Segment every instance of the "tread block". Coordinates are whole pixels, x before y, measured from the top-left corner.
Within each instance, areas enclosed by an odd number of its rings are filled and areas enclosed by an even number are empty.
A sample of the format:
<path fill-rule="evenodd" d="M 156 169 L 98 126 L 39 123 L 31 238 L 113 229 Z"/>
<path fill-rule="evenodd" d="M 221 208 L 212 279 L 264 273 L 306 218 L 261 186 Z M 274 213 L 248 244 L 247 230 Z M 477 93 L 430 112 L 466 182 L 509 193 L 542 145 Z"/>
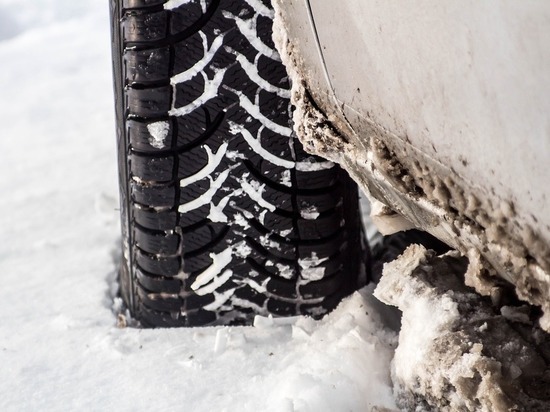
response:
<path fill-rule="evenodd" d="M 266 285 L 266 289 L 271 293 L 275 295 L 282 296 L 289 298 L 297 298 L 298 296 L 296 289 L 296 283 L 293 281 L 285 281 L 284 279 L 274 278 L 270 278 Z"/>
<path fill-rule="evenodd" d="M 297 199 L 299 209 L 304 211 L 306 214 L 310 209 L 316 213 L 321 213 L 334 210 L 342 201 L 342 194 L 338 187 L 336 190 L 324 192 L 325 193 L 307 194 L 298 193 L 296 197 Z"/>
<path fill-rule="evenodd" d="M 179 245 L 179 236 L 176 234 L 164 234 L 157 232 L 148 231 L 144 228 L 136 227 L 134 233 L 134 237 L 137 247 L 146 252 L 161 255 L 173 255 L 178 251 Z"/>
<path fill-rule="evenodd" d="M 190 1 L 185 3 L 179 8 L 172 10 L 172 16 L 170 24 L 170 35 L 176 35 L 189 29 L 193 26 L 200 20 L 203 14 L 201 5 L 199 1 Z M 211 3 L 213 1 L 207 0 L 206 3 Z M 210 4 L 206 4 L 206 8 L 210 7 Z"/>
<path fill-rule="evenodd" d="M 203 221 L 210 211 L 210 205 L 207 204 L 200 207 L 187 213 L 178 213 L 178 220 L 179 224 L 183 227 L 193 226 Z"/>
<path fill-rule="evenodd" d="M 193 255 L 202 251 L 203 253 L 208 251 L 212 252 L 217 243 L 223 240 L 225 240 L 224 237 L 228 230 L 227 226 L 222 224 L 209 222 L 195 229 L 189 230 L 185 230 L 182 234 L 182 251 L 185 256 Z"/>
<path fill-rule="evenodd" d="M 295 313 L 297 308 L 295 303 L 286 302 L 272 298 L 267 298 L 267 308 L 269 312 L 279 316 L 291 316 Z"/>
<path fill-rule="evenodd" d="M 162 47 L 162 48 L 147 50 L 128 50 L 124 52 L 125 66 L 125 75 L 126 83 L 130 84 L 135 82 L 140 83 L 165 81 L 168 82 L 170 75 L 170 51 L 169 47 Z"/>
<path fill-rule="evenodd" d="M 168 210 L 162 210 L 146 209 L 134 204 L 132 208 L 132 213 L 136 223 L 142 227 L 156 231 L 165 231 L 172 230 L 176 227 L 178 219 L 178 215 L 176 211 Z"/>
<path fill-rule="evenodd" d="M 135 251 L 136 261 L 139 267 L 145 271 L 154 274 L 171 277 L 175 276 L 179 273 L 181 265 L 179 258 L 167 257 L 167 258 L 151 255 L 136 249 Z"/>
<path fill-rule="evenodd" d="M 245 239 L 247 244 L 261 256 L 263 256 L 274 261 L 285 260 L 296 260 L 296 246 L 290 242 L 281 241 L 281 238 L 271 233 L 262 233 L 252 227 L 248 232 L 248 234 Z"/>
<path fill-rule="evenodd" d="M 217 319 L 216 313 L 205 310 L 189 311 L 184 315 L 179 312 L 169 312 L 159 311 L 149 308 L 145 305 L 141 304 L 138 310 L 141 322 L 144 326 L 155 327 L 177 327 L 214 324 Z"/>
<path fill-rule="evenodd" d="M 243 301 L 249 302 L 253 305 L 257 307 L 263 307 L 267 299 L 265 296 L 259 293 L 247 285 L 242 287 L 237 288 L 234 293 L 234 296 Z M 243 305 L 244 306 L 247 304 Z"/>
<path fill-rule="evenodd" d="M 297 186 L 312 189 L 323 189 L 328 186 L 332 186 L 342 181 L 342 177 L 338 172 L 338 167 L 335 166 L 329 169 L 320 170 L 315 172 L 297 171 L 295 173 Z M 302 162 L 309 161 L 315 162 L 315 159 L 310 156 L 302 157 Z"/>
<path fill-rule="evenodd" d="M 141 288 L 137 288 L 137 292 L 138 296 L 142 303 L 144 305 L 154 310 L 161 311 L 180 311 L 182 307 L 184 302 L 182 298 L 176 295 L 176 297 L 172 296 L 162 293 L 149 292 Z"/>
<path fill-rule="evenodd" d="M 159 147 L 154 138 L 149 130 L 150 125 L 157 123 L 154 121 L 138 121 L 133 119 L 129 119 L 126 124 L 127 128 L 127 133 L 131 149 L 144 153 L 149 153 L 153 154 L 157 152 L 164 151 L 168 148 L 172 147 L 172 139 L 173 137 L 172 128 L 169 123 L 164 141 L 163 147 Z"/>
<path fill-rule="evenodd" d="M 337 293 L 341 290 L 341 287 L 344 282 L 347 274 L 340 271 L 327 278 L 318 281 L 310 282 L 306 284 L 299 287 L 301 294 L 307 299 L 318 298 L 331 295 Z"/>
<path fill-rule="evenodd" d="M 161 10 L 156 12 L 150 12 L 128 11 L 122 20 L 122 26 L 123 40 L 126 42 L 145 43 L 157 41 L 166 37 L 168 28 L 168 12 L 165 10 Z"/>
<path fill-rule="evenodd" d="M 339 231 L 343 230 L 342 226 L 343 221 L 341 213 L 333 213 L 327 216 L 323 216 L 319 217 L 314 220 L 300 219 L 296 221 L 299 235 L 299 238 L 303 240 L 312 240 L 328 238 L 335 235 Z"/>
<path fill-rule="evenodd" d="M 208 127 L 213 119 L 205 110 L 198 109 L 185 116 L 178 117 L 176 118 L 177 130 L 177 147 L 183 147 L 194 144 L 196 145 L 208 141 L 216 130 L 215 127 L 212 132 L 208 133 Z M 205 135 L 207 139 L 203 139 Z"/>
<path fill-rule="evenodd" d="M 182 108 L 186 106 L 192 106 L 198 102 L 201 97 L 208 92 L 208 84 L 207 82 L 211 79 L 205 79 L 202 75 L 197 75 L 190 80 L 186 82 L 182 83 L 176 85 L 175 90 L 175 94 L 176 98 L 174 108 Z M 213 96 L 214 99 L 217 96 Z"/>
<path fill-rule="evenodd" d="M 185 298 L 185 310 L 198 310 L 209 304 L 213 303 L 215 300 L 215 296 L 211 294 L 201 296 L 196 294 L 192 294 Z"/>
<path fill-rule="evenodd" d="M 210 253 L 206 253 L 184 259 L 183 262 L 183 271 L 189 274 L 189 283 L 191 284 L 195 281 L 197 276 L 212 266 L 213 262 L 212 258 L 210 257 Z"/>
<path fill-rule="evenodd" d="M 138 177 L 140 179 L 146 181 L 150 181 L 165 182 L 173 180 L 174 159 L 170 157 L 150 157 L 130 155 L 130 168 L 132 176 Z"/>
<path fill-rule="evenodd" d="M 173 184 L 165 185 L 153 186 L 139 183 L 132 180 L 130 184 L 131 197 L 133 201 L 145 206 L 161 208 L 173 207 L 175 203 L 175 189 Z"/>
<path fill-rule="evenodd" d="M 319 258 L 329 258 L 334 255 L 334 251 L 349 251 L 347 240 L 347 232 L 341 231 L 332 237 L 312 242 L 304 242 L 297 246 L 299 259 L 306 259 L 311 258 L 314 254 Z"/>
<path fill-rule="evenodd" d="M 171 107 L 171 103 L 170 99 L 171 93 L 171 86 L 162 86 L 146 89 L 139 89 L 129 88 L 127 91 L 128 108 L 129 114 L 145 118 L 158 117 L 162 118 L 166 116 Z"/>
<path fill-rule="evenodd" d="M 178 279 L 169 278 L 162 276 L 157 276 L 150 274 L 145 273 L 144 270 L 136 269 L 136 278 L 140 286 L 152 292 L 174 294 L 179 294 L 182 288 L 182 282 Z"/>

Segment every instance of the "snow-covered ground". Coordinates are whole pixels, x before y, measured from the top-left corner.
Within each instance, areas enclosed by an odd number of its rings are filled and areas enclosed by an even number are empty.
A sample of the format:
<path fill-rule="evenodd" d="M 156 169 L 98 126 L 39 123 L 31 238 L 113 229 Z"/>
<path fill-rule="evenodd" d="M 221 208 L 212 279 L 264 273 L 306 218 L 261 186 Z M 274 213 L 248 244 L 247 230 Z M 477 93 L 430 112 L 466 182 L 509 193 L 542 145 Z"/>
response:
<path fill-rule="evenodd" d="M 152 330 L 117 328 L 113 300 L 119 241 L 116 159 L 111 77 L 108 1 L 93 0 L 0 0 L 0 280 L 0 411 L 132 410 L 231 411 L 367 411 L 377 407 L 394 409 L 389 368 L 397 336 L 382 326 L 375 301 L 366 290 L 354 295 L 320 323 L 301 317 L 280 321 L 258 318 L 255 327 Z"/>

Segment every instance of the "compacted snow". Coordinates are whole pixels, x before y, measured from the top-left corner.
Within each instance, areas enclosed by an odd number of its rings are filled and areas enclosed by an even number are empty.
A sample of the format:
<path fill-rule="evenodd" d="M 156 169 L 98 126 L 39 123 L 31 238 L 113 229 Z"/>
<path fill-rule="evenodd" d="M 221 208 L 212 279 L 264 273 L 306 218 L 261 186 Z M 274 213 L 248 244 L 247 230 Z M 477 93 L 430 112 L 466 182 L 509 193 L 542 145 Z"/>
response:
<path fill-rule="evenodd" d="M 256 317 L 253 327 L 140 330 L 123 312 L 117 293 L 116 270 L 120 252 L 119 218 L 110 51 L 108 2 L 95 0 L 0 0 L 0 161 L 0 411 L 263 411 L 288 412 L 397 411 L 396 402 L 405 410 L 510 410 L 549 411 L 550 339 L 536 324 L 537 312 L 517 301 L 496 303 L 480 297 L 464 286 L 464 276 L 477 266 L 454 252 L 438 257 L 419 246 L 412 246 L 386 268 L 375 295 L 400 309 L 403 314 L 400 335 L 385 325 L 398 325 L 397 317 L 372 296 L 373 285 L 354 294 L 320 322 L 304 317 L 280 319 Z M 157 124 L 150 132 L 155 144 L 162 148 L 166 132 L 165 124 Z M 403 224 L 385 217 L 383 222 L 390 229 Z M 366 232 L 373 241 L 380 238 L 371 224 Z M 302 268 L 312 269 L 312 261 L 302 260 Z M 226 217 L 215 209 L 220 222 Z"/>
<path fill-rule="evenodd" d="M 0 0 L 0 131 L 0 272 L 0 411 L 133 410 L 230 411 L 357 411 L 395 409 L 390 380 L 390 364 L 397 336 L 382 325 L 378 304 L 367 289 L 350 297 L 320 323 L 303 317 L 280 320 L 257 318 L 254 327 L 151 330 L 117 326 L 116 263 L 119 252 L 119 225 L 114 122 L 111 77 L 108 1 L 93 0 Z M 160 126 L 156 135 L 161 146 L 163 130 Z"/>

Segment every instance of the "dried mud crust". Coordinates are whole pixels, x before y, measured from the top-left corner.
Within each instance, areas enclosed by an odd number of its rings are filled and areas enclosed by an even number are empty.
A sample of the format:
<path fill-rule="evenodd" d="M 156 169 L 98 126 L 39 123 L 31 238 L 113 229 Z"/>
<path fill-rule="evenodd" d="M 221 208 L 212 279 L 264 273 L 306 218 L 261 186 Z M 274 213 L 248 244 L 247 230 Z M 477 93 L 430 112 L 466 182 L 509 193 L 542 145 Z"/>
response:
<path fill-rule="evenodd" d="M 122 295 L 132 312 L 145 326 L 175 326 L 246 322 L 256 314 L 320 316 L 335 307 L 341 298 L 366 281 L 362 237 L 356 185 L 336 164 L 306 153 L 291 129 L 290 81 L 271 40 L 272 10 L 267 1 L 192 1 L 121 0 L 112 2 L 115 69 L 115 87 L 117 95 L 119 155 L 124 251 L 121 279 Z"/>
<path fill-rule="evenodd" d="M 307 84 L 307 70 L 300 58 L 301 52 L 287 35 L 284 8 L 275 1 L 275 42 L 292 80 L 292 102 L 296 107 L 294 114 L 294 128 L 307 151 L 339 163 L 357 181 L 370 198 L 378 200 L 409 220 L 412 226 L 426 230 L 480 264 L 470 270 L 466 281 L 480 293 L 486 295 L 499 294 L 511 284 L 520 298 L 542 308 L 541 327 L 550 332 L 550 252 L 548 244 L 528 225 L 519 222 L 513 203 L 504 200 L 495 205 L 492 201 L 497 196 L 475 196 L 473 188 L 452 171 L 417 150 L 404 140 L 368 120 L 362 135 L 358 136 L 347 122 L 344 115 L 327 114 L 312 97 Z"/>
<path fill-rule="evenodd" d="M 397 307 L 403 312 L 399 343 L 392 365 L 392 377 L 399 406 L 405 410 L 466 411 L 550 411 L 550 336 L 536 326 L 536 315 L 530 306 L 516 303 L 494 307 L 490 299 L 482 297 L 463 284 L 468 265 L 467 259 L 454 252 L 439 256 L 419 245 L 412 245 L 398 258 L 384 267 L 384 274 L 375 292 L 376 296 L 386 303 Z"/>

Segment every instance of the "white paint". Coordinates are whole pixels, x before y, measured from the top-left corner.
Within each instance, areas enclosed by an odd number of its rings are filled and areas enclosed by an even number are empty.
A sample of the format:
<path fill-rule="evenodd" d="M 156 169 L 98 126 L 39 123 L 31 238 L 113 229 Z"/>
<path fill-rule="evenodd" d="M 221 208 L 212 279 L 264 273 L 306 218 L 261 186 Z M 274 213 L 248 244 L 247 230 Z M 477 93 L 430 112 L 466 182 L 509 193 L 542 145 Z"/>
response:
<path fill-rule="evenodd" d="M 212 264 L 200 274 L 198 275 L 196 279 L 191 286 L 191 289 L 196 290 L 210 282 L 231 262 L 232 258 L 232 249 L 233 248 L 229 247 L 217 254 L 215 253 L 210 253 L 209 255 L 212 260 Z"/>
<path fill-rule="evenodd" d="M 192 112 L 206 103 L 210 100 L 218 95 L 220 86 L 223 81 L 224 76 L 227 69 L 221 69 L 216 72 L 213 79 L 210 80 L 204 72 L 201 73 L 204 79 L 205 84 L 203 93 L 194 101 L 182 107 L 175 108 L 176 93 L 174 88 L 172 107 L 169 112 L 169 115 L 174 116 L 183 116 Z"/>
<path fill-rule="evenodd" d="M 327 258 L 320 258 L 318 257 L 316 252 L 312 252 L 312 253 L 311 257 L 307 258 L 299 259 L 299 265 L 303 268 L 308 268 L 315 267 L 324 262 L 328 260 L 328 256 Z"/>
<path fill-rule="evenodd" d="M 280 61 L 280 57 L 277 51 L 271 48 L 261 41 L 257 34 L 256 29 L 256 19 L 255 17 L 248 20 L 244 20 L 230 13 L 231 12 L 224 11 L 223 14 L 225 18 L 231 19 L 235 21 L 239 30 L 256 50 L 263 55 L 272 59 L 276 61 Z"/>
<path fill-rule="evenodd" d="M 180 180 L 180 187 L 184 187 L 203 179 L 211 175 L 219 165 L 223 158 L 228 146 L 227 141 L 219 147 L 217 152 L 214 155 L 209 146 L 204 146 L 204 148 L 207 153 L 208 159 L 207 164 L 195 174 L 188 177 Z"/>
<path fill-rule="evenodd" d="M 147 124 L 147 129 L 150 135 L 148 139 L 149 144 L 154 148 L 161 149 L 165 147 L 165 141 L 170 129 L 170 125 L 168 121 L 160 121 L 156 122 Z"/>
<path fill-rule="evenodd" d="M 231 170 L 236 167 L 236 165 L 231 167 L 220 173 L 214 181 L 209 175 L 208 177 L 211 182 L 210 188 L 204 193 L 197 198 L 187 203 L 183 204 L 178 207 L 178 211 L 181 213 L 185 213 L 189 211 L 194 210 L 198 208 L 211 202 L 214 196 L 225 181 L 228 177 Z"/>
<path fill-rule="evenodd" d="M 202 72 L 212 60 L 215 55 L 223 44 L 224 34 L 221 34 L 215 38 L 211 46 L 208 48 L 208 41 L 206 35 L 201 31 L 199 33 L 202 39 L 203 44 L 203 48 L 206 52 L 199 62 L 185 71 L 182 72 L 171 77 L 170 82 L 173 86 L 189 80 L 196 76 L 197 74 Z"/>

